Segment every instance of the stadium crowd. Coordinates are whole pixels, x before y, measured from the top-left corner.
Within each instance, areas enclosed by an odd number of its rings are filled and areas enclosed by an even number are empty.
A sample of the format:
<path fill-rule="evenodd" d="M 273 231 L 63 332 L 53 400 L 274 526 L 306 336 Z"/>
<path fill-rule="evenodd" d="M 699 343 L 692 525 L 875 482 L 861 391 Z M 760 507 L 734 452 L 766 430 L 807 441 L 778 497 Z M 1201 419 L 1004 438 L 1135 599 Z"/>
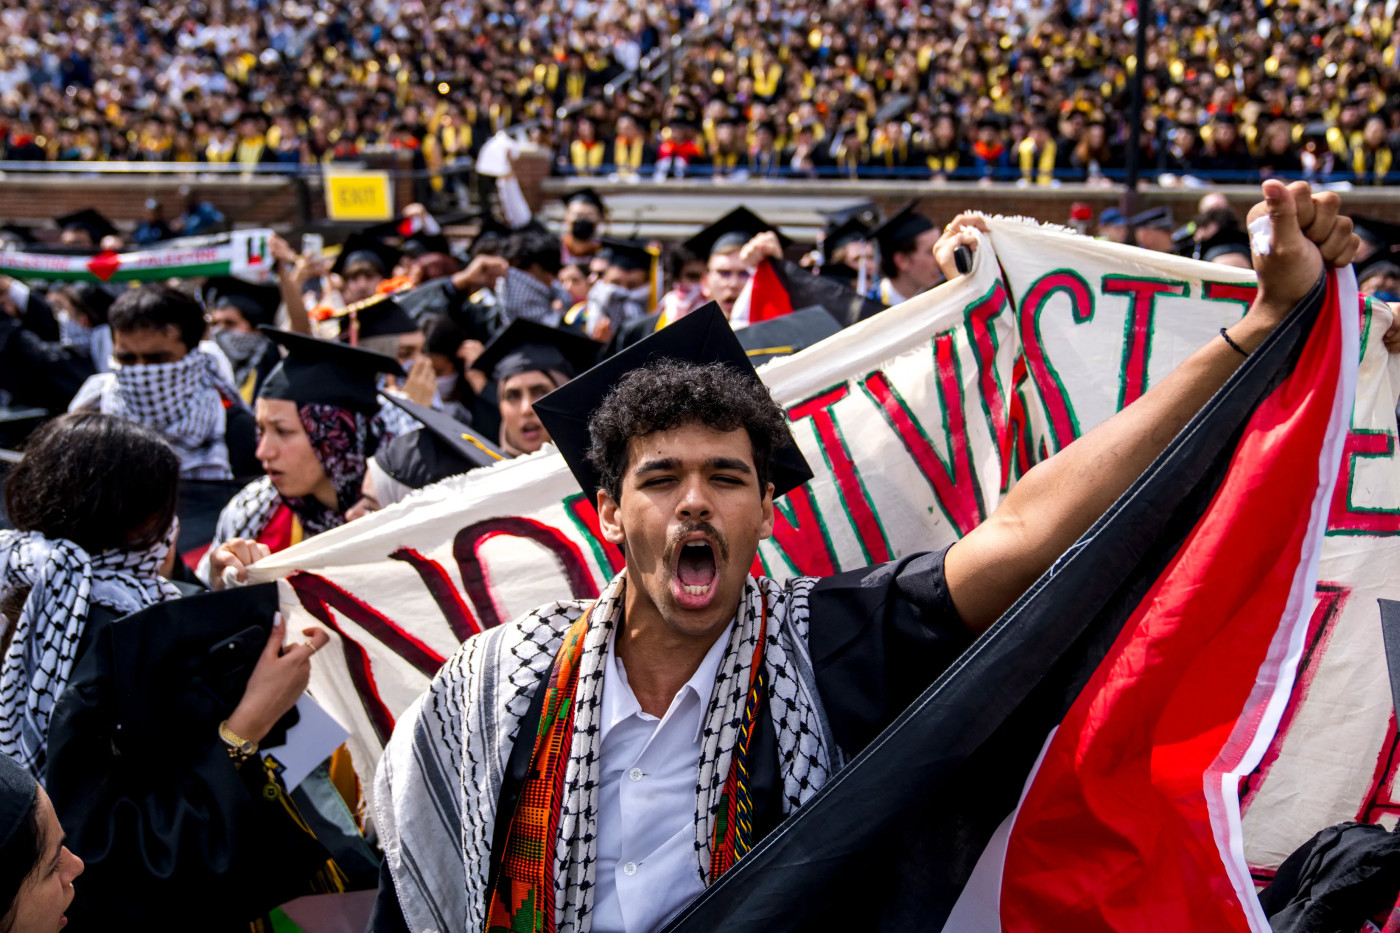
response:
<path fill-rule="evenodd" d="M 387 146 L 421 152 L 421 167 L 436 171 L 473 154 L 493 131 L 516 125 L 554 153 L 558 173 L 585 176 L 838 176 L 1014 180 L 1028 184 L 1120 178 L 1128 160 L 1125 129 L 1135 63 L 1136 5 L 1118 0 L 892 2 L 888 0 L 767 0 L 710 5 L 605 2 L 471 3 L 460 0 L 381 0 L 368 4 L 205 0 L 103 3 L 77 0 L 54 7 L 31 0 L 7 0 L 0 14 L 0 135 L 9 160 L 116 160 L 312 164 Z M 1394 154 L 1400 142 L 1400 39 L 1393 2 L 1161 4 L 1149 24 L 1141 166 L 1167 184 L 1194 184 L 1193 179 L 1246 182 L 1275 175 L 1371 184 L 1395 182 Z"/>

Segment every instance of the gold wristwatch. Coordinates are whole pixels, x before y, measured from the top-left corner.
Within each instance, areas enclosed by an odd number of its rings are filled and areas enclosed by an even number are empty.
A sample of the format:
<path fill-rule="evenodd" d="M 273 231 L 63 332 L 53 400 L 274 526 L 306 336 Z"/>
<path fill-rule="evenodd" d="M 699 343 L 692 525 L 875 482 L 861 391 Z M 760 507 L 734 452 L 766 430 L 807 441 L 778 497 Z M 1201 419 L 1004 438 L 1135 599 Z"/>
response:
<path fill-rule="evenodd" d="M 224 720 L 219 725 L 219 735 L 221 739 L 227 746 L 226 750 L 236 765 L 240 765 L 254 755 L 258 749 L 258 742 L 245 739 L 234 732 L 229 728 L 228 721 Z"/>

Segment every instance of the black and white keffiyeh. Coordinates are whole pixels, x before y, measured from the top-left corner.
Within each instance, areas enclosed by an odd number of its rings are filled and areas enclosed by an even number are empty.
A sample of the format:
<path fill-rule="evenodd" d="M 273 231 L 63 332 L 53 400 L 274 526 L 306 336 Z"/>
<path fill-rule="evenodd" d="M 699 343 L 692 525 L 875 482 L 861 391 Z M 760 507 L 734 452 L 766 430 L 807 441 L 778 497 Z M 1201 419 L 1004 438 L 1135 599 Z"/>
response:
<path fill-rule="evenodd" d="M 506 324 L 513 320 L 522 318 L 550 326 L 558 326 L 562 318 L 562 308 L 566 294 L 541 282 L 522 270 L 513 267 L 499 280 L 495 291 L 498 305 L 502 308 L 502 321 Z"/>
<path fill-rule="evenodd" d="M 382 757 L 375 781 L 376 824 L 409 928 L 473 932 L 483 929 L 488 906 L 486 888 L 497 803 L 505 768 L 523 716 L 553 661 L 566 630 L 588 608 L 588 601 L 557 602 L 468 640 L 438 674 L 427 692 L 403 715 Z M 749 577 L 705 714 L 696 788 L 695 868 L 703 882 L 708 877 L 709 851 L 719 801 L 737 739 L 764 599 L 770 616 L 763 660 L 769 679 L 767 711 L 776 729 L 785 814 L 806 803 L 841 763 L 820 703 L 807 647 L 808 596 L 816 579 L 802 577 L 781 582 Z M 617 575 L 597 601 L 580 663 L 573 738 L 567 767 L 556 858 L 555 922 L 560 933 L 585 933 L 590 929 L 596 852 L 603 672 L 609 639 L 623 612 L 624 574 Z"/>
<path fill-rule="evenodd" d="M 193 350 L 178 362 L 118 367 L 110 374 L 93 378 L 101 380 L 96 408 L 102 412 L 140 422 L 158 431 L 175 449 L 181 460 L 180 477 L 187 479 L 232 479 L 225 439 L 226 422 L 224 402 L 242 404 L 237 392 L 219 373 L 216 359 L 203 351 Z M 78 402 L 86 394 L 81 392 L 70 408 L 83 407 Z"/>
<path fill-rule="evenodd" d="M 178 520 L 155 545 L 140 551 L 110 550 L 94 556 L 67 539 L 50 539 L 36 532 L 0 531 L 0 595 L 27 587 L 31 589 L 13 626 L 13 635 L 0 666 L 0 753 L 27 766 L 40 782 L 45 776 L 47 732 L 54 704 L 67 684 L 91 606 L 99 605 L 123 615 L 180 595 L 174 585 L 159 575 L 159 569 L 178 535 Z"/>

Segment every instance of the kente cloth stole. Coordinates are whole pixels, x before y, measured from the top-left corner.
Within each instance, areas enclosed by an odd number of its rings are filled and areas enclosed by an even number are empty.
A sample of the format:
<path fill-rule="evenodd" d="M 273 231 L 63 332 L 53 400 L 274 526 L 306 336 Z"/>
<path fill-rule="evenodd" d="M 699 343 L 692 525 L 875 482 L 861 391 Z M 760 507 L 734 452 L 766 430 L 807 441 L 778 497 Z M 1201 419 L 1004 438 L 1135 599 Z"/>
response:
<path fill-rule="evenodd" d="M 555 933 L 555 857 L 566 772 L 574 729 L 575 696 L 583 647 L 593 606 L 568 629 L 551 668 L 529 768 L 509 828 L 497 883 L 489 893 L 486 933 Z M 763 715 L 767 678 L 763 663 L 768 617 L 767 597 L 765 593 L 744 711 L 724 788 L 719 800 L 715 830 L 712 838 L 709 883 L 713 883 L 755 845 L 749 755 L 759 716 Z"/>

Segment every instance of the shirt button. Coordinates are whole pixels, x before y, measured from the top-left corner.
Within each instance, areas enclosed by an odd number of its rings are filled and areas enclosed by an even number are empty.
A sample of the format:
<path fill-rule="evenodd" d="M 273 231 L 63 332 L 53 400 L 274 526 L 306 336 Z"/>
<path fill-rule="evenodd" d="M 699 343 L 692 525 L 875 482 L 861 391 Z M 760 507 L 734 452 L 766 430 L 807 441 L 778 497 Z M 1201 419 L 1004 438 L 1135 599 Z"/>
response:
<path fill-rule="evenodd" d="M 623 871 L 625 875 L 632 876 L 637 873 L 638 867 L 636 863 L 629 861 L 623 865 Z"/>
<path fill-rule="evenodd" d="M 632 767 L 628 773 L 628 775 L 631 781 L 636 782 L 640 781 L 644 775 L 643 771 L 638 767 Z"/>

